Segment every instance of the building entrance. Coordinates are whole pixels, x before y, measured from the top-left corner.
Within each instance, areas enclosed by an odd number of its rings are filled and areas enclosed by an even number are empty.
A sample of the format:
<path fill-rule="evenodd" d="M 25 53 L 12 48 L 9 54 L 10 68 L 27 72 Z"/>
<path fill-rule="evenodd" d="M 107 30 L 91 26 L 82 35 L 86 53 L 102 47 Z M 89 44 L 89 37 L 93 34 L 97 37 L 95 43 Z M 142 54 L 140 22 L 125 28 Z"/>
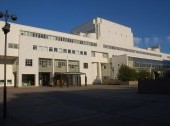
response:
<path fill-rule="evenodd" d="M 81 86 L 81 75 L 85 73 L 76 72 L 78 73 L 66 72 L 62 72 L 64 73 L 55 73 L 54 81 L 54 85 L 57 86 Z"/>
<path fill-rule="evenodd" d="M 40 72 L 39 75 L 39 85 L 42 86 L 50 86 L 50 73 L 46 72 L 48 73 L 44 72 Z"/>

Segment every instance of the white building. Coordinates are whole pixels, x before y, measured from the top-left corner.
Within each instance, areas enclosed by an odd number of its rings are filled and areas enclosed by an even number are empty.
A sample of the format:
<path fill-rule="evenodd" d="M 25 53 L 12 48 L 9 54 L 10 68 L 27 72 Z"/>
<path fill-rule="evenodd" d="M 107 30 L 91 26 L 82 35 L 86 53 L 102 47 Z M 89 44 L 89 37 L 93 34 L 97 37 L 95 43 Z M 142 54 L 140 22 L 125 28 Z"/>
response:
<path fill-rule="evenodd" d="M 110 79 L 115 79 L 117 76 L 118 70 L 121 65 L 124 64 L 137 69 L 146 69 L 150 70 L 165 67 L 170 67 L 170 55 L 160 52 L 160 46 L 143 49 L 134 47 L 133 38 L 133 34 L 130 28 L 107 20 L 100 18 L 96 18 L 92 20 L 73 29 L 71 34 L 38 28 L 11 23 L 11 30 L 8 34 L 7 46 L 7 86 L 19 86 L 17 87 L 33 85 L 35 86 L 46 85 L 59 85 L 63 84 L 76 85 L 84 85 L 86 80 L 88 84 L 92 84 L 98 81 L 104 82 Z M 0 31 L 0 86 L 3 86 L 4 80 L 4 61 L 3 63 L 4 55 L 4 36 L 3 31 Z M 4 26 L 4 22 L 0 22 L 0 28 Z M 87 77 L 87 80 L 84 78 Z"/>

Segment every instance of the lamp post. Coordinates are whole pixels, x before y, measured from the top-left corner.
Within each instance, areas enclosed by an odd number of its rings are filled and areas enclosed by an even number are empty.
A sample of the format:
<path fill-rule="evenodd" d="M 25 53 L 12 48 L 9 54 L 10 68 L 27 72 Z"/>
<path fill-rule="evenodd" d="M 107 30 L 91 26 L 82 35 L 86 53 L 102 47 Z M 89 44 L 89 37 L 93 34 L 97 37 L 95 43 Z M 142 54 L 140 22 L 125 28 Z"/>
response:
<path fill-rule="evenodd" d="M 3 28 L 2 29 L 3 33 L 4 31 L 5 36 L 5 40 L 4 53 L 4 81 L 3 96 L 3 118 L 6 119 L 7 107 L 7 94 L 6 79 L 6 61 L 7 47 L 7 35 L 10 30 L 10 24 L 8 22 L 8 18 L 10 17 L 12 21 L 18 20 L 16 19 L 18 18 L 14 15 L 9 15 L 7 10 L 4 12 L 6 13 L 0 12 L 0 18 L 3 18 L 4 17 L 5 24 Z"/>

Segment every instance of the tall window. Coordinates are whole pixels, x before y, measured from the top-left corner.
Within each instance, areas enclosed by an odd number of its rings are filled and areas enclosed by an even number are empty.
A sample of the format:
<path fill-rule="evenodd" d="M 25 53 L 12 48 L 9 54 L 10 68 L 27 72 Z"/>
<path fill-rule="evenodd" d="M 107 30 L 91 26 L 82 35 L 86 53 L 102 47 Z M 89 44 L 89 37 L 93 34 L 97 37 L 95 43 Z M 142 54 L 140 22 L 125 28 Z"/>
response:
<path fill-rule="evenodd" d="M 68 49 L 68 53 L 71 53 L 71 51 L 72 50 Z"/>
<path fill-rule="evenodd" d="M 75 50 L 77 51 L 74 53 L 79 54 L 79 50 Z"/>
<path fill-rule="evenodd" d="M 25 66 L 32 66 L 32 59 L 26 59 L 25 62 Z"/>
<path fill-rule="evenodd" d="M 67 53 L 67 49 L 63 49 L 63 53 Z"/>
<path fill-rule="evenodd" d="M 83 51 L 80 51 L 80 55 L 83 55 Z"/>
<path fill-rule="evenodd" d="M 58 51 L 60 53 L 62 53 L 63 52 L 62 48 L 59 48 Z"/>
<path fill-rule="evenodd" d="M 75 50 L 72 50 L 72 54 L 75 54 Z"/>
<path fill-rule="evenodd" d="M 37 50 L 37 45 L 33 45 L 33 50 Z"/>
<path fill-rule="evenodd" d="M 49 47 L 49 52 L 53 52 L 53 47 Z"/>
<path fill-rule="evenodd" d="M 84 68 L 87 69 L 88 67 L 88 63 L 84 63 Z"/>
<path fill-rule="evenodd" d="M 54 52 L 57 52 L 58 50 L 58 48 L 54 48 Z"/>
<path fill-rule="evenodd" d="M 95 57 L 95 52 L 93 50 L 91 53 L 92 58 L 93 57 Z"/>
<path fill-rule="evenodd" d="M 84 55 L 87 55 L 87 53 L 88 52 L 84 51 Z"/>
<path fill-rule="evenodd" d="M 44 46 L 44 51 L 48 52 L 48 47 L 46 46 Z"/>

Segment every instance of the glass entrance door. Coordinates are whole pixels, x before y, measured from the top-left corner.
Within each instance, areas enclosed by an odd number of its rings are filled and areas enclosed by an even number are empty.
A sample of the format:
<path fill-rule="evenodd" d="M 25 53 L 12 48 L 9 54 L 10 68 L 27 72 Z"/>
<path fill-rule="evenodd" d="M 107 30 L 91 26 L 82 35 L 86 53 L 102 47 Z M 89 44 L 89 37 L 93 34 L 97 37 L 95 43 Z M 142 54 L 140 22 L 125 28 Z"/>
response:
<path fill-rule="evenodd" d="M 39 79 L 40 77 L 39 81 L 41 86 L 50 86 L 50 73 L 45 73 L 41 72 L 40 74 L 39 72 Z"/>

